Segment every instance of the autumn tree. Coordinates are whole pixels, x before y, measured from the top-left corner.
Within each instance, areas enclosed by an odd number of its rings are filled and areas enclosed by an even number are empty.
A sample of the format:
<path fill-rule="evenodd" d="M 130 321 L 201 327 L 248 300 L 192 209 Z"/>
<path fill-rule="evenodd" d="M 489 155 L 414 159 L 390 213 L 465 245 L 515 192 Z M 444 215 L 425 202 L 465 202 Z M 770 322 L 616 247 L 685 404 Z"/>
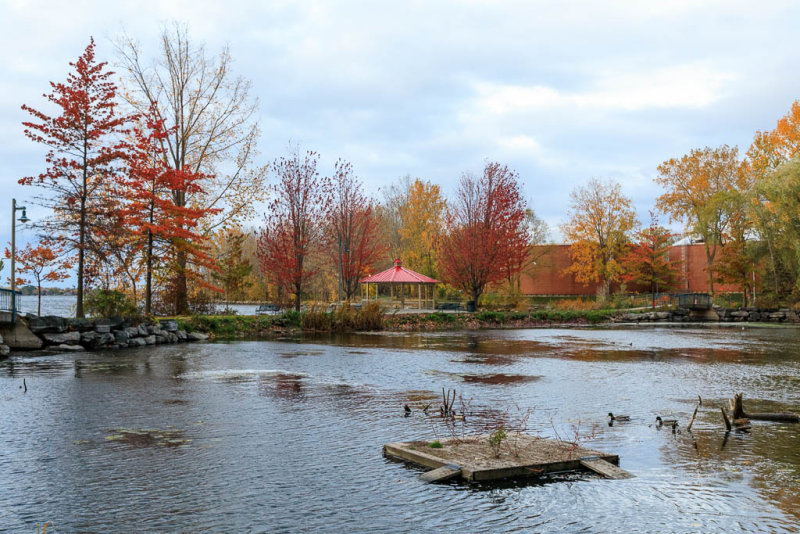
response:
<path fill-rule="evenodd" d="M 408 209 L 408 205 L 411 185 L 411 175 L 405 175 L 383 191 L 383 200 L 377 207 L 382 237 L 388 246 L 388 252 L 387 261 L 392 261 L 397 258 L 402 258 L 404 253 L 403 244 L 403 239 L 401 232 L 405 223 L 405 215 Z"/>
<path fill-rule="evenodd" d="M 439 186 L 417 178 L 409 185 L 408 194 L 402 213 L 402 224 L 399 230 L 401 254 L 396 257 L 402 258 L 406 265 L 426 275 L 434 278 L 438 276 L 436 252 L 437 243 L 443 229 L 446 202 L 441 195 Z"/>
<path fill-rule="evenodd" d="M 322 181 L 322 191 L 328 202 L 325 218 L 325 235 L 326 247 L 339 275 L 340 290 L 348 302 L 359 290 L 359 282 L 385 254 L 386 248 L 380 241 L 377 216 L 375 212 L 374 202 L 363 193 L 361 181 L 355 176 L 350 163 L 340 160 L 335 165 L 334 175 Z"/>
<path fill-rule="evenodd" d="M 620 280 L 623 271 L 621 259 L 627 251 L 627 246 L 630 241 L 630 232 L 636 224 L 636 217 L 629 198 L 623 195 L 620 184 L 611 181 L 605 182 L 592 178 L 586 186 L 577 188 L 572 191 L 568 222 L 562 226 L 562 232 L 570 245 L 571 265 L 566 271 L 573 274 L 578 282 L 583 283 L 600 282 L 600 298 L 603 302 L 610 294 L 610 285 Z"/>
<path fill-rule="evenodd" d="M 78 60 L 70 65 L 75 71 L 69 74 L 65 83 L 51 83 L 52 92 L 43 96 L 56 107 L 58 114 L 51 116 L 26 105 L 21 107 L 32 116 L 34 120 L 23 122 L 25 135 L 30 139 L 47 147 L 46 170 L 37 176 L 22 178 L 18 183 L 39 186 L 48 192 L 37 199 L 39 203 L 53 210 L 53 215 L 40 224 L 42 234 L 58 240 L 68 249 L 77 253 L 77 290 L 76 317 L 84 317 L 85 267 L 87 254 L 99 228 L 103 226 L 103 217 L 108 214 L 108 207 L 103 203 L 102 190 L 111 186 L 115 171 L 114 164 L 121 154 L 115 149 L 116 136 L 124 129 L 127 119 L 117 113 L 116 86 L 110 79 L 113 73 L 106 70 L 106 63 L 95 60 L 95 46 L 93 38 Z"/>
<path fill-rule="evenodd" d="M 519 190 L 519 174 L 498 163 L 488 162 L 480 178 L 467 174 L 462 175 L 456 197 L 447 214 L 439 252 L 439 268 L 444 278 L 450 283 L 468 293 L 472 301 L 477 302 L 487 285 L 508 278 L 510 268 L 514 268 L 509 258 L 514 257 L 527 248 L 530 236 L 524 223 L 526 204 Z"/>
<path fill-rule="evenodd" d="M 259 239 L 259 258 L 262 272 L 272 278 L 288 292 L 294 294 L 294 308 L 299 311 L 304 287 L 317 270 L 310 269 L 309 258 L 320 246 L 322 230 L 321 218 L 327 207 L 323 200 L 319 175 L 317 170 L 318 154 L 310 151 L 302 155 L 297 149 L 293 154 L 275 161 L 272 169 L 278 181 L 272 189 L 273 195 Z"/>
<path fill-rule="evenodd" d="M 191 42 L 187 27 L 175 23 L 171 28 L 165 28 L 161 35 L 161 53 L 158 61 L 152 64 L 143 60 L 140 45 L 129 37 L 123 37 L 118 44 L 119 53 L 128 77 L 125 96 L 129 103 L 142 114 L 148 113 L 151 106 L 155 106 L 169 133 L 163 140 L 165 150 L 162 156 L 166 165 L 174 171 L 200 177 L 195 190 L 177 189 L 172 191 L 174 205 L 180 208 L 205 210 L 198 229 L 205 233 L 222 226 L 235 224 L 254 215 L 254 205 L 265 198 L 266 169 L 254 165 L 258 134 L 257 101 L 249 97 L 250 81 L 233 75 L 231 54 L 226 46 L 215 59 L 207 54 L 203 46 Z M 175 286 L 178 312 L 182 313 L 188 310 L 187 270 L 188 255 L 179 252 L 177 259 Z"/>
<path fill-rule="evenodd" d="M 177 170 L 164 162 L 165 140 L 170 133 L 155 106 L 146 115 L 140 116 L 137 125 L 132 129 L 131 141 L 127 147 L 125 160 L 126 164 L 120 195 L 124 202 L 117 214 L 128 235 L 140 237 L 139 247 L 142 252 L 145 278 L 145 313 L 152 313 L 153 275 L 157 266 L 162 266 L 173 274 L 173 280 L 184 280 L 196 274 L 198 267 L 215 269 L 213 260 L 206 251 L 206 237 L 197 232 L 201 219 L 217 212 L 217 208 L 193 208 L 176 201 L 176 192 L 183 196 L 201 193 L 203 176 L 186 167 Z M 173 313 L 183 313 L 186 300 L 185 287 L 178 283 L 173 288 Z"/>
<path fill-rule="evenodd" d="M 759 239 L 759 244 L 751 244 L 750 249 L 759 245 L 765 249 L 767 282 L 770 290 L 777 298 L 784 298 L 794 287 L 798 272 L 793 267 L 792 251 L 794 244 L 786 240 L 786 234 L 779 232 L 783 227 L 770 201 L 765 195 L 768 191 L 774 191 L 774 184 L 764 185 L 779 167 L 796 158 L 800 150 L 800 102 L 795 101 L 785 116 L 778 120 L 775 129 L 756 132 L 753 142 L 747 152 L 744 166 L 749 191 L 747 209 L 750 220 Z"/>
<path fill-rule="evenodd" d="M 669 214 L 670 220 L 683 222 L 688 230 L 701 237 L 704 243 L 706 258 L 706 267 L 710 292 L 714 293 L 714 262 L 718 249 L 724 242 L 724 237 L 728 229 L 732 214 L 731 193 L 739 188 L 743 177 L 737 149 L 724 145 L 715 149 L 710 148 L 696 149 L 678 159 L 674 158 L 663 162 L 658 168 L 658 175 L 655 180 L 666 192 L 657 198 L 657 207 L 663 212 Z"/>
<path fill-rule="evenodd" d="M 219 270 L 212 271 L 212 277 L 221 287 L 225 293 L 226 303 L 232 299 L 240 299 L 245 298 L 245 292 L 252 283 L 248 278 L 254 268 L 245 255 L 245 243 L 248 236 L 240 227 L 233 227 L 216 232 L 212 239 L 214 247 L 214 257 Z"/>
<path fill-rule="evenodd" d="M 623 273 L 621 277 L 623 281 L 647 287 L 652 295 L 652 307 L 656 307 L 656 294 L 660 291 L 668 291 L 674 288 L 678 280 L 679 266 L 669 258 L 669 251 L 675 240 L 675 235 L 665 228 L 659 225 L 657 213 L 650 211 L 650 225 L 636 232 L 628 251 L 621 259 Z"/>
<path fill-rule="evenodd" d="M 63 251 L 58 244 L 42 242 L 35 246 L 29 243 L 22 249 L 16 251 L 16 261 L 19 266 L 19 272 L 23 275 L 30 275 L 37 286 L 37 315 L 41 315 L 41 297 L 42 281 L 57 282 L 70 278 L 69 271 L 72 267 L 70 261 L 62 257 Z M 6 249 L 6 257 L 10 257 L 10 251 Z"/>

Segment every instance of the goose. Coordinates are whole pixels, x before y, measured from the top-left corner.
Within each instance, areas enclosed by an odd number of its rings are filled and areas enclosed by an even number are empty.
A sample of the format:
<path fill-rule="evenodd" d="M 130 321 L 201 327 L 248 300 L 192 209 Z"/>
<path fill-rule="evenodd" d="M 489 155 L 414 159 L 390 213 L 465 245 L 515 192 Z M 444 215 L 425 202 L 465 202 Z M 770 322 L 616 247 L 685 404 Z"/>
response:
<path fill-rule="evenodd" d="M 675 419 L 663 419 L 659 416 L 657 416 L 656 419 L 656 425 L 659 426 L 665 425 L 668 426 L 673 426 L 673 427 L 677 426 L 677 420 Z"/>
<path fill-rule="evenodd" d="M 630 416 L 626 415 L 617 415 L 615 416 L 612 412 L 608 412 L 608 417 L 613 421 L 630 421 Z"/>

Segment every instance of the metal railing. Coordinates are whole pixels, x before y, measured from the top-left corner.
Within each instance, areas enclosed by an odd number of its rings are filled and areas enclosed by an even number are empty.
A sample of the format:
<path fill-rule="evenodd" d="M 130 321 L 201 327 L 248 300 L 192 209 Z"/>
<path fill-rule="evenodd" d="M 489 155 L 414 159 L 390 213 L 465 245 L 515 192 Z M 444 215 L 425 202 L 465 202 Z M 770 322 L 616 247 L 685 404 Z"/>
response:
<path fill-rule="evenodd" d="M 20 302 L 21 294 L 19 291 L 12 291 L 9 289 L 0 288 L 0 312 L 9 312 L 10 316 L 10 321 L 13 325 L 16 321 L 16 316 L 20 308 L 21 300 Z"/>

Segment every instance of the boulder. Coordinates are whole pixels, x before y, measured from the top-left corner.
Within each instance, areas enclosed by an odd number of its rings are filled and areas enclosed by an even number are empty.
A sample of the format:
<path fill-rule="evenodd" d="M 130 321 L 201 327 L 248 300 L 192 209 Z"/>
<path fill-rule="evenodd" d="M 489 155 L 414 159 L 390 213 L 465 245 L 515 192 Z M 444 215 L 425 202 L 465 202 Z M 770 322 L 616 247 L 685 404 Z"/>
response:
<path fill-rule="evenodd" d="M 671 316 L 670 312 L 655 312 L 654 317 L 657 320 L 667 320 L 671 318 Z"/>
<path fill-rule="evenodd" d="M 13 325 L 4 325 L 0 326 L 3 338 L 3 343 L 13 349 L 33 350 L 40 349 L 43 345 L 42 339 L 32 333 L 30 329 L 25 325 L 23 321 L 18 321 Z"/>
<path fill-rule="evenodd" d="M 3 357 L 7 356 L 10 352 L 10 347 L 6 345 L 2 344 L 0 344 L 0 356 L 4 356 Z"/>
<path fill-rule="evenodd" d="M 125 327 L 125 322 L 122 317 L 116 316 L 112 316 L 112 317 L 100 319 L 96 321 L 96 327 L 103 326 L 108 326 L 111 331 L 119 330 Z"/>
<path fill-rule="evenodd" d="M 178 336 L 179 341 L 186 341 L 187 339 L 187 333 L 183 330 L 179 330 L 176 332 L 177 338 Z"/>
<path fill-rule="evenodd" d="M 756 322 L 761 320 L 761 315 L 759 312 L 755 311 L 751 311 L 748 315 L 748 320 L 752 322 Z"/>
<path fill-rule="evenodd" d="M 127 335 L 129 339 L 132 338 L 139 337 L 140 335 L 138 327 L 128 327 L 124 329 L 124 331 Z"/>
<path fill-rule="evenodd" d="M 75 331 L 84 332 L 89 331 L 94 329 L 94 324 L 91 320 L 84 318 L 74 318 L 68 320 L 68 324 L 70 329 Z"/>
<path fill-rule="evenodd" d="M 147 345 L 155 345 L 156 343 L 156 336 L 154 335 L 149 335 L 144 338 L 144 339 Z"/>
<path fill-rule="evenodd" d="M 28 327 L 32 333 L 37 334 L 66 332 L 68 328 L 68 321 L 62 317 L 54 316 L 44 316 L 42 317 L 32 317 L 28 319 Z"/>
<path fill-rule="evenodd" d="M 187 334 L 187 340 L 190 341 L 204 341 L 209 339 L 209 335 L 207 334 L 202 333 L 198 332 L 192 332 Z"/>
<path fill-rule="evenodd" d="M 51 333 L 43 333 L 41 336 L 48 345 L 59 345 L 63 344 L 70 345 L 78 345 L 81 340 L 81 333 L 76 331 L 77 332 Z"/>
<path fill-rule="evenodd" d="M 155 335 L 156 343 L 157 345 L 161 344 L 165 344 L 169 342 L 167 335 L 162 330 L 162 334 L 157 334 Z"/>
<path fill-rule="evenodd" d="M 115 339 L 115 343 L 125 346 L 127 346 L 129 339 L 129 337 L 125 329 L 121 329 L 123 330 L 118 330 L 113 332 L 113 334 Z"/>
<path fill-rule="evenodd" d="M 92 330 L 93 331 L 84 332 L 80 333 L 80 340 L 81 344 L 86 345 L 90 345 L 98 338 L 100 334 Z"/>
<path fill-rule="evenodd" d="M 138 336 L 140 336 L 144 337 L 148 335 L 149 335 L 148 329 L 146 325 L 144 324 L 139 324 L 137 328 L 138 330 Z"/>
<path fill-rule="evenodd" d="M 178 329 L 178 324 L 176 320 L 172 319 L 163 319 L 159 321 L 161 329 L 167 332 L 176 332 Z"/>
<path fill-rule="evenodd" d="M 115 343 L 115 336 L 110 333 L 101 333 L 98 337 L 94 346 L 97 347 L 103 347 L 111 345 Z"/>
<path fill-rule="evenodd" d="M 95 331 L 102 334 L 111 332 L 111 325 L 107 324 L 97 324 L 95 327 Z"/>
<path fill-rule="evenodd" d="M 167 335 L 169 344 L 170 343 L 176 343 L 180 340 L 179 339 L 176 333 L 172 332 L 168 332 Z"/>
<path fill-rule="evenodd" d="M 750 312 L 743 310 L 736 310 L 738 311 L 734 311 L 730 312 L 730 316 L 738 319 L 742 319 L 747 318 L 749 317 L 751 312 Z"/>

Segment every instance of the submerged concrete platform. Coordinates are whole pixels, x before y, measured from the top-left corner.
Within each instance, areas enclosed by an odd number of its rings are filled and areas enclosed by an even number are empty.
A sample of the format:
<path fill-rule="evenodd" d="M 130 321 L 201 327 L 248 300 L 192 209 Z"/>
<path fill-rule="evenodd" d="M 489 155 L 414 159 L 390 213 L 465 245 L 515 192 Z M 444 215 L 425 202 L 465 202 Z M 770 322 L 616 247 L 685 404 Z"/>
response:
<path fill-rule="evenodd" d="M 633 476 L 618 467 L 619 456 L 577 446 L 571 443 L 537 437 L 526 434 L 511 434 L 502 442 L 498 454 L 489 446 L 489 435 L 484 435 L 440 440 L 441 448 L 430 448 L 430 442 L 420 441 L 390 443 L 385 445 L 383 454 L 434 469 L 423 476 L 423 480 L 434 481 L 460 476 L 466 481 L 489 481 L 507 478 L 537 476 L 551 473 L 589 469 L 609 478 L 629 478 Z"/>

